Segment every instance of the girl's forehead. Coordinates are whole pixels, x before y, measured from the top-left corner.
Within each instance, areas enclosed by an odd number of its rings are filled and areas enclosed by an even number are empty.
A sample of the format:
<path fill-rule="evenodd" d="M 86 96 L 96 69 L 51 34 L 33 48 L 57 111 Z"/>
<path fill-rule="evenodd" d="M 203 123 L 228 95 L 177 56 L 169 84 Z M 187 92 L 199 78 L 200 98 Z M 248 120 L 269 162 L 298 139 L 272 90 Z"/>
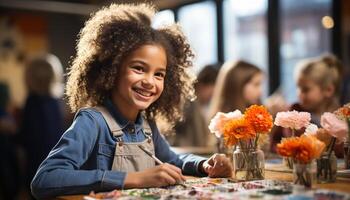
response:
<path fill-rule="evenodd" d="M 319 86 L 319 84 L 314 80 L 309 77 L 304 76 L 300 76 L 298 79 L 297 85 L 300 86 Z"/>
<path fill-rule="evenodd" d="M 159 50 L 164 51 L 165 54 L 165 50 L 163 46 L 158 44 L 143 44 L 139 46 L 138 46 L 129 52 L 126 57 L 129 57 L 135 54 L 137 54 L 141 52 L 150 51 L 155 49 Z"/>
<path fill-rule="evenodd" d="M 147 44 L 141 46 L 137 48 L 128 55 L 127 56 L 124 60 L 124 62 L 140 61 L 153 64 L 158 65 L 161 67 L 166 67 L 167 63 L 167 58 L 165 49 L 162 46 L 158 45 L 151 44 Z"/>

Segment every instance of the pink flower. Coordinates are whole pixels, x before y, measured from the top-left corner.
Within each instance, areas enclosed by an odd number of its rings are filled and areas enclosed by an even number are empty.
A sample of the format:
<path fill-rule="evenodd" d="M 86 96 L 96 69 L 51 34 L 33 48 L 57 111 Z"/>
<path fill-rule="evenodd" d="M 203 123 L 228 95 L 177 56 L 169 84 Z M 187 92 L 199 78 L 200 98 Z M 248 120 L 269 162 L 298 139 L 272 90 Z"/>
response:
<path fill-rule="evenodd" d="M 235 110 L 234 112 L 225 113 L 219 112 L 212 118 L 210 123 L 208 127 L 211 133 L 215 133 L 216 137 L 220 138 L 223 133 L 224 124 L 229 120 L 239 118 L 240 118 L 244 115 L 239 110 Z"/>
<path fill-rule="evenodd" d="M 328 131 L 330 135 L 331 135 L 339 140 L 343 142 L 346 141 L 348 133 L 348 127 L 345 121 L 338 119 L 336 115 L 332 113 L 326 112 L 321 117 L 321 125 L 324 129 Z"/>
<path fill-rule="evenodd" d="M 296 130 L 306 127 L 310 124 L 311 117 L 310 113 L 306 112 L 298 112 L 294 110 L 292 111 L 282 112 L 278 112 L 274 123 L 275 125 L 280 126 L 286 128 L 290 128 Z"/>

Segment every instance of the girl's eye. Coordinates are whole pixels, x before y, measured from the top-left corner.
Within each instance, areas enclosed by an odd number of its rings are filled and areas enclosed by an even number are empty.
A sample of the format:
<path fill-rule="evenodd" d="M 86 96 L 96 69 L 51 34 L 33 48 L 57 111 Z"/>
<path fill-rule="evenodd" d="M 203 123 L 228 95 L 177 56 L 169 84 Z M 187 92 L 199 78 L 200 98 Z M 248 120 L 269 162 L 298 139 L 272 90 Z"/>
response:
<path fill-rule="evenodd" d="M 165 73 L 161 72 L 157 72 L 159 73 L 155 73 L 156 78 L 157 77 L 164 78 L 165 77 Z"/>
<path fill-rule="evenodd" d="M 141 66 L 132 66 L 131 68 L 137 71 L 138 72 L 144 72 L 144 68 Z"/>

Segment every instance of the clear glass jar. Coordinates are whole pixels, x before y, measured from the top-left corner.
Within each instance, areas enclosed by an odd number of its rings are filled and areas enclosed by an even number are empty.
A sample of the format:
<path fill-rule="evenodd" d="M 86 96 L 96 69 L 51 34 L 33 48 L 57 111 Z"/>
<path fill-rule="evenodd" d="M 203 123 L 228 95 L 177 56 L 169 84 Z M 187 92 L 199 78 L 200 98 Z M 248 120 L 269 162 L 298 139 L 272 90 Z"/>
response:
<path fill-rule="evenodd" d="M 233 166 L 234 178 L 239 181 L 243 181 L 260 180 L 264 179 L 265 171 L 265 167 L 264 152 L 259 149 L 249 148 L 242 148 L 238 146 L 237 146 L 233 153 Z"/>
<path fill-rule="evenodd" d="M 344 142 L 344 168 L 346 169 L 350 169 L 350 143 L 349 141 L 345 141 L 347 142 Z"/>
<path fill-rule="evenodd" d="M 232 158 L 233 156 L 234 146 L 229 147 L 225 145 L 224 139 L 223 138 L 219 138 L 217 142 L 217 148 L 219 153 L 224 154 L 225 154 L 227 158 L 229 158 L 231 164 L 233 163 Z"/>
<path fill-rule="evenodd" d="M 320 183 L 327 183 L 334 182 L 336 181 L 337 167 L 337 159 L 334 152 L 333 150 L 331 154 L 326 153 L 328 152 L 323 153 L 319 159 L 317 159 L 317 182 Z"/>
<path fill-rule="evenodd" d="M 316 163 L 315 161 L 311 161 L 311 162 L 306 164 L 295 162 L 293 164 L 293 180 L 294 184 L 303 186 L 306 188 L 312 188 L 312 186 L 316 181 Z"/>
<path fill-rule="evenodd" d="M 348 134 L 348 140 L 344 142 L 344 168 L 346 169 L 350 169 L 350 118 L 347 119 L 348 129 L 349 133 Z"/>
<path fill-rule="evenodd" d="M 289 157 L 283 157 L 283 158 L 282 162 L 284 166 L 285 166 L 289 169 L 293 169 L 293 158 Z"/>

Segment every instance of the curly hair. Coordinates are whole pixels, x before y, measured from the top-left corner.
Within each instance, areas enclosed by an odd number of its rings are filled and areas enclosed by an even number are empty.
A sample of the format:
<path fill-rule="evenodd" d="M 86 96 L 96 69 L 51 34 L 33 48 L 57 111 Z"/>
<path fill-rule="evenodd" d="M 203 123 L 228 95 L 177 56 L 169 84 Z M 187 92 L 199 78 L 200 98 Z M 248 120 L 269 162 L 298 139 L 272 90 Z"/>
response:
<path fill-rule="evenodd" d="M 77 54 L 73 61 L 69 70 L 66 91 L 71 109 L 74 112 L 83 107 L 101 105 L 105 99 L 109 97 L 117 79 L 119 68 L 124 59 L 131 53 L 143 45 L 149 44 L 160 45 L 165 49 L 167 58 L 166 74 L 164 84 L 164 90 L 160 97 L 145 110 L 146 116 L 151 119 L 158 117 L 165 117 L 166 121 L 173 122 L 181 118 L 182 112 L 183 102 L 194 98 L 193 83 L 193 76 L 188 72 L 188 68 L 192 66 L 193 53 L 188 43 L 179 26 L 175 24 L 158 29 L 151 28 L 151 19 L 155 12 L 154 6 L 146 4 L 124 4 L 118 5 L 112 3 L 109 7 L 105 7 L 98 11 L 86 22 L 85 27 L 81 30 L 77 46 Z"/>

